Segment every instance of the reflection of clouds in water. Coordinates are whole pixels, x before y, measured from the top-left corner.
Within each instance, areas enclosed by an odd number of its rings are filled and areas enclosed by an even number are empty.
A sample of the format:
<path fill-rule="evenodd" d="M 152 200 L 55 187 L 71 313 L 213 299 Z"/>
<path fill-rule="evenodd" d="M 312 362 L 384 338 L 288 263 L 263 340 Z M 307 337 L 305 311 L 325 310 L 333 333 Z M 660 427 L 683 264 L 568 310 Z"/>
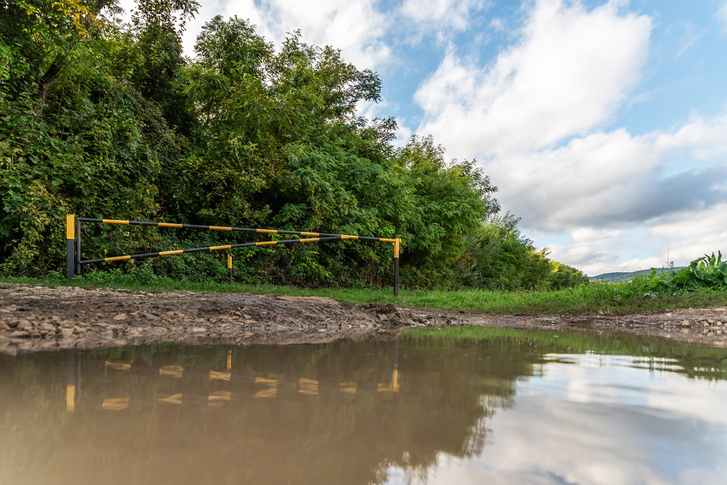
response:
<path fill-rule="evenodd" d="M 410 482 L 409 475 L 408 471 L 403 468 L 396 466 L 391 466 L 386 470 L 387 478 L 383 485 L 408 485 Z"/>
<path fill-rule="evenodd" d="M 520 380 L 514 410 L 499 410 L 486 424 L 490 430 L 483 453 L 471 460 L 440 457 L 436 471 L 429 474 L 427 484 L 534 483 L 627 484 L 678 483 L 722 484 L 727 470 L 727 414 L 723 411 L 727 398 L 727 388 L 722 381 L 707 383 L 659 369 L 673 369 L 673 361 L 596 355 L 567 357 L 572 363 L 549 363 L 544 365 L 544 377 Z"/>

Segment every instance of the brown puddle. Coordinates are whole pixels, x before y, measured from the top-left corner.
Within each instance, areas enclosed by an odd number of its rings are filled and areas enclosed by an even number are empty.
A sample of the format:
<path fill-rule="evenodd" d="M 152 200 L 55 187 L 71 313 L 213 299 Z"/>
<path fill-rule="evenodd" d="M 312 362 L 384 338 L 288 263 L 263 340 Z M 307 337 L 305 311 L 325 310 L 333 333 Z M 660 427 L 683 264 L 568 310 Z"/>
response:
<path fill-rule="evenodd" d="M 727 353 L 711 348 L 707 355 L 670 357 L 573 352 L 573 346 L 589 346 L 562 334 L 563 344 L 543 341 L 538 334 L 497 329 L 490 338 L 456 339 L 404 335 L 395 341 L 366 340 L 307 345 L 233 347 L 165 345 L 0 356 L 0 483 L 27 484 L 296 484 L 523 483 L 688 483 L 721 483 L 727 468 Z"/>

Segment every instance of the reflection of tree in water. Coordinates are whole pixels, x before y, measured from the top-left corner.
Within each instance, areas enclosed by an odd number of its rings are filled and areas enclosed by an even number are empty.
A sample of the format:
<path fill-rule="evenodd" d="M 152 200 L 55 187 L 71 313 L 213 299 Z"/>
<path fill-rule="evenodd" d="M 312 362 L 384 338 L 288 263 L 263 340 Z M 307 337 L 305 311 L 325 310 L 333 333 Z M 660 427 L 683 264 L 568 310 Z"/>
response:
<path fill-rule="evenodd" d="M 403 336 L 397 342 L 341 341 L 324 345 L 262 346 L 232 348 L 165 345 L 102 350 L 73 354 L 35 354 L 18 357 L 0 356 L 0 467 L 10 483 L 58 483 L 67 476 L 68 483 L 289 483 L 383 483 L 389 467 L 402 467 L 421 475 L 431 468 L 442 453 L 460 458 L 482 453 L 489 419 L 496 410 L 512 406 L 516 378 L 540 373 L 544 352 L 555 350 L 538 339 L 505 335 L 476 339 Z M 580 341 L 557 343 L 576 346 Z"/>
<path fill-rule="evenodd" d="M 176 482 L 181 483 L 284 483 L 293 478 L 295 483 L 366 483 L 383 481 L 388 464 L 424 469 L 433 464 L 440 452 L 464 457 L 481 452 L 484 443 L 486 418 L 498 407 L 509 405 L 515 377 L 533 372 L 528 361 L 507 361 L 461 344 L 428 346 L 423 342 L 339 342 L 323 345 L 233 348 L 227 370 L 227 348 L 171 346 L 129 348 L 77 354 L 68 373 L 67 354 L 35 354 L 15 358 L 0 357 L 0 380 L 4 421 L 0 423 L 0 456 L 9 457 L 2 469 L 26 472 L 27 483 L 42 481 L 43 470 L 56 476 L 75 477 L 74 483 Z M 73 384 L 72 405 L 67 402 L 68 385 Z"/>

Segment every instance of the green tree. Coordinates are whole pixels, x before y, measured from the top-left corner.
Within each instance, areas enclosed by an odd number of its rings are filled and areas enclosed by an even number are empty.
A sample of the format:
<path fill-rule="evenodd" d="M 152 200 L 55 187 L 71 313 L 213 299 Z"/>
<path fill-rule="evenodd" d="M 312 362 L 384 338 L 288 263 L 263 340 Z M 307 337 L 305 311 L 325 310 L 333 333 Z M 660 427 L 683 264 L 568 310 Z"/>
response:
<path fill-rule="evenodd" d="M 503 290 L 527 290 L 536 289 L 540 290 L 561 289 L 585 283 L 589 280 L 579 271 L 569 266 L 550 260 L 547 247 L 538 251 L 533 245 L 533 241 L 523 235 L 517 226 L 520 220 L 509 212 L 502 216 L 491 216 L 468 241 L 467 250 L 458 261 L 456 266 L 461 285 Z"/>
<path fill-rule="evenodd" d="M 414 136 L 405 147 L 398 150 L 395 155 L 398 167 L 401 172 L 407 194 L 402 210 L 402 218 L 397 230 L 406 243 L 406 250 L 402 257 L 402 263 L 418 274 L 419 284 L 448 286 L 454 284 L 453 264 L 463 254 L 468 236 L 472 235 L 486 218 L 499 210 L 499 205 L 492 195 L 497 189 L 474 161 L 455 162 L 447 163 L 444 158 L 444 147 L 435 145 L 431 136 L 422 138 Z"/>
<path fill-rule="evenodd" d="M 3 10 L 4 20 L 18 20 L 11 28 L 3 21 L 3 43 L 13 47 L 11 73 L 2 86 L 0 136 L 0 253 L 5 271 L 22 272 L 57 267 L 62 261 L 61 246 L 54 242 L 63 240 L 64 214 L 71 213 L 125 217 L 152 217 L 158 209 L 156 199 L 160 160 L 173 157 L 179 146 L 179 139 L 169 129 L 156 103 L 143 97 L 130 81 L 137 66 L 127 62 L 130 38 L 105 16 L 107 3 L 15 2 Z M 23 14 L 30 19 L 23 24 Z"/>

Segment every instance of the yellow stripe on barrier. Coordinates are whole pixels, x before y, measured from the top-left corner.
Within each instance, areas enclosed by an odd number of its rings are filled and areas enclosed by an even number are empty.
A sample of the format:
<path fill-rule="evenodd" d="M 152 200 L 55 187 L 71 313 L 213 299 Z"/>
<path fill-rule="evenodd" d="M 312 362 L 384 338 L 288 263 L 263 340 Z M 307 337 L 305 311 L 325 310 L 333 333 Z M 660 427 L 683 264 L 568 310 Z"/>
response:
<path fill-rule="evenodd" d="M 102 219 L 102 222 L 106 223 L 115 224 L 123 224 L 128 225 L 130 221 L 126 220 L 120 220 L 106 219 Z"/>
<path fill-rule="evenodd" d="M 357 387 L 356 383 L 352 382 L 340 382 L 339 385 L 339 391 L 351 394 L 355 394 L 357 391 Z"/>
<path fill-rule="evenodd" d="M 69 239 L 75 239 L 75 216 L 73 215 L 67 215 L 66 218 L 66 238 Z"/>
<path fill-rule="evenodd" d="M 311 238 L 307 239 L 300 239 L 299 242 L 316 242 L 320 240 L 319 238 Z"/>
<path fill-rule="evenodd" d="M 159 369 L 159 375 L 168 375 L 179 378 L 183 377 L 183 367 L 178 365 L 170 365 L 168 366 L 161 366 Z"/>
<path fill-rule="evenodd" d="M 320 233 L 308 232 L 300 232 L 300 235 L 303 236 L 312 236 L 316 237 L 320 236 Z"/>
<path fill-rule="evenodd" d="M 347 235 L 343 235 L 342 234 L 341 239 L 358 239 L 358 236 Z"/>
<path fill-rule="evenodd" d="M 118 370 L 130 371 L 131 367 L 130 363 L 121 362 L 105 361 L 105 367 L 109 367 L 113 369 Z"/>
<path fill-rule="evenodd" d="M 158 223 L 158 227 L 162 227 L 179 228 L 183 228 L 183 226 L 182 224 L 170 223 Z"/>
<path fill-rule="evenodd" d="M 379 241 L 382 242 L 388 242 L 395 243 L 396 241 L 396 239 L 392 239 L 380 238 Z"/>
<path fill-rule="evenodd" d="M 131 259 L 131 257 L 130 255 L 126 255 L 124 256 L 120 256 L 114 257 L 104 258 L 104 261 L 107 262 L 118 261 Z"/>
<path fill-rule="evenodd" d="M 210 380 L 215 379 L 219 380 L 230 381 L 231 377 L 231 373 L 229 372 L 223 372 L 210 370 L 209 374 L 209 378 Z"/>
<path fill-rule="evenodd" d="M 114 411 L 126 409 L 129 405 L 130 400 L 127 396 L 127 398 L 110 398 L 104 399 L 102 405 L 102 409 L 107 410 L 114 410 Z"/>
<path fill-rule="evenodd" d="M 263 229 L 256 229 L 256 232 L 260 233 L 264 233 L 277 234 L 278 232 L 277 230 Z"/>
<path fill-rule="evenodd" d="M 208 406 L 215 407 L 220 407 L 224 405 L 231 400 L 231 391 L 216 391 L 209 394 L 208 399 Z"/>
<path fill-rule="evenodd" d="M 172 251 L 167 251 L 159 252 L 159 255 L 162 256 L 167 255 L 182 254 L 183 252 L 183 250 L 174 250 Z"/>
<path fill-rule="evenodd" d="M 160 396 L 156 402 L 163 403 L 178 404 L 182 404 L 182 393 L 177 393 L 179 394 L 175 394 L 166 396 Z"/>
<path fill-rule="evenodd" d="M 227 249 L 231 249 L 231 245 L 227 245 L 223 246 L 219 246 L 211 247 L 208 249 L 211 251 Z"/>
<path fill-rule="evenodd" d="M 66 402 L 67 412 L 73 412 L 75 409 L 75 385 L 67 385 L 66 398 Z"/>
<path fill-rule="evenodd" d="M 267 389 L 264 389 L 260 391 L 256 392 L 254 397 L 259 399 L 262 398 L 275 398 L 277 394 L 277 388 L 271 388 Z"/>
<path fill-rule="evenodd" d="M 230 227 L 213 226 L 209 226 L 209 230 L 215 230 L 228 231 L 232 231 L 232 228 Z"/>
<path fill-rule="evenodd" d="M 400 240 L 398 237 L 396 240 L 395 238 L 394 254 L 394 258 L 399 258 L 400 254 Z"/>
<path fill-rule="evenodd" d="M 318 395 L 319 382 L 316 380 L 304 378 L 299 378 L 299 392 L 303 394 L 312 395 Z"/>
<path fill-rule="evenodd" d="M 258 242 L 257 241 L 256 246 L 267 245 L 273 245 L 277 244 L 277 241 L 265 241 L 261 242 Z"/>

